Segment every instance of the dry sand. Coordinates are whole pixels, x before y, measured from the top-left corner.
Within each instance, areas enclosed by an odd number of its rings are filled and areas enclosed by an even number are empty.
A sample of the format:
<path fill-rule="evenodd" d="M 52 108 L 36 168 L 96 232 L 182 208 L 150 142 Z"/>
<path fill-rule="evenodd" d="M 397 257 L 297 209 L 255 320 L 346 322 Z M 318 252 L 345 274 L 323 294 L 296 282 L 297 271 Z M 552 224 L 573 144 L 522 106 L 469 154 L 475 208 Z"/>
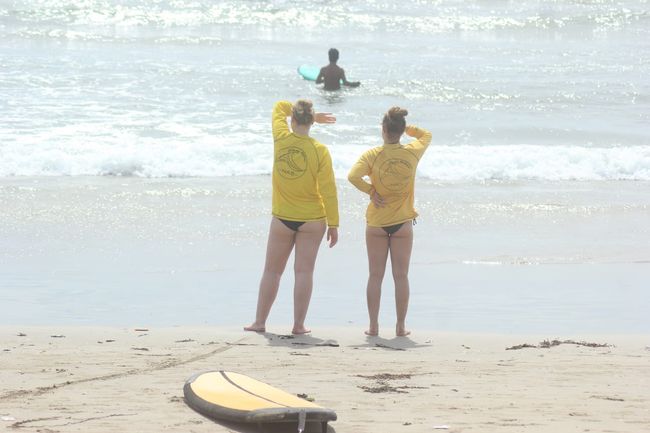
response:
<path fill-rule="evenodd" d="M 244 373 L 292 393 L 306 393 L 320 405 L 336 410 L 339 420 L 330 423 L 329 432 L 538 432 L 650 432 L 650 336 L 560 336 L 562 340 L 607 344 L 604 348 L 565 343 L 548 348 L 505 349 L 524 344 L 537 346 L 545 337 L 414 332 L 410 338 L 364 337 L 361 328 L 315 328 L 313 335 L 294 337 L 280 334 L 284 329 L 272 329 L 266 334 L 246 333 L 234 328 L 161 328 L 19 327 L 0 327 L 0 431 L 52 433 L 57 432 L 257 432 L 257 428 L 213 422 L 193 411 L 183 401 L 182 386 L 193 372 L 222 369 Z M 295 426 L 269 429 L 274 432 L 295 432 Z M 309 425 L 308 431 L 319 431 L 318 425 Z"/>

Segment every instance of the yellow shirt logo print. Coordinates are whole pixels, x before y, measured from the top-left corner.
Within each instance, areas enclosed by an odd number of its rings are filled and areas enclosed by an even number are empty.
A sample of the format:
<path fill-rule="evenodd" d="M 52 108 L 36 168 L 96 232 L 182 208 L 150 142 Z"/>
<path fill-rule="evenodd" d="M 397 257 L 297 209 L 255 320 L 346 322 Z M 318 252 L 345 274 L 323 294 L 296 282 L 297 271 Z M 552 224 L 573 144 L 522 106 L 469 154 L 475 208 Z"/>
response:
<path fill-rule="evenodd" d="M 289 179 L 296 179 L 302 176 L 307 171 L 307 157 L 304 151 L 297 147 L 288 147 L 283 149 L 279 150 L 279 155 L 276 160 L 276 171 L 283 177 Z"/>
<path fill-rule="evenodd" d="M 382 164 L 379 171 L 379 175 L 380 181 L 385 188 L 391 191 L 401 191 L 407 188 L 409 184 L 413 170 L 412 165 L 408 162 L 402 159 L 398 159 L 389 159 Z"/>

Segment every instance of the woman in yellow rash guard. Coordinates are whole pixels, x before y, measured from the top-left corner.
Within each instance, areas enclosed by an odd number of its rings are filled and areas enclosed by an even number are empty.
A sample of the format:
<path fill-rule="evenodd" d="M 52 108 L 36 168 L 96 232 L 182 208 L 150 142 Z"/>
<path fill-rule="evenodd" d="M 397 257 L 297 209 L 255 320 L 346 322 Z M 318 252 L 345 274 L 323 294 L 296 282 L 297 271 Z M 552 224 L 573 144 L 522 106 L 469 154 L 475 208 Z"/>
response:
<path fill-rule="evenodd" d="M 273 108 L 272 127 L 274 146 L 272 217 L 269 233 L 264 271 L 260 284 L 255 322 L 243 329 L 248 331 L 265 332 L 266 321 L 277 294 L 281 276 L 285 268 L 289 256 L 295 247 L 294 323 L 292 334 L 302 334 L 310 332 L 304 325 L 313 287 L 313 273 L 318 250 L 327 226 L 327 238 L 330 248 L 337 244 L 339 219 L 336 187 L 330 154 L 327 148 L 308 134 L 314 122 L 324 124 L 334 123 L 337 119 L 329 113 L 314 113 L 311 101 L 299 100 L 295 105 L 287 101 L 277 102 Z M 291 117 L 291 130 L 287 122 L 287 117 Z"/>
<path fill-rule="evenodd" d="M 367 298 L 369 317 L 369 327 L 365 334 L 373 336 L 378 335 L 379 329 L 378 318 L 382 283 L 388 255 L 390 252 L 392 272 L 395 286 L 396 311 L 397 315 L 396 336 L 407 336 L 410 332 L 406 330 L 405 323 L 409 299 L 409 286 L 408 273 L 413 240 L 413 221 L 418 215 L 414 208 L 414 185 L 416 169 L 420 159 L 430 143 L 432 137 L 430 132 L 413 126 L 406 126 L 405 118 L 407 110 L 393 106 L 383 117 L 382 128 L 383 145 L 366 151 L 353 166 L 349 173 L 348 178 L 353 185 L 370 196 L 371 201 L 366 212 L 367 225 L 366 232 L 366 240 L 369 265 L 369 276 L 367 286 Z M 403 132 L 416 139 L 407 145 L 399 144 Z M 370 178 L 370 183 L 363 179 L 366 175 Z"/>

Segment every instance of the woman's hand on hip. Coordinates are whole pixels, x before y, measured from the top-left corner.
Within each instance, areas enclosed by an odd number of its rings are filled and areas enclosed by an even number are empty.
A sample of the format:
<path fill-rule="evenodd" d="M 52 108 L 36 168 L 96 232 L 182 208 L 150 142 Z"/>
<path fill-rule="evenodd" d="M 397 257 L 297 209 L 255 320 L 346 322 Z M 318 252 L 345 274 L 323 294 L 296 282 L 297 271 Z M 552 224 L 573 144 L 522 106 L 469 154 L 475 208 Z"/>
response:
<path fill-rule="evenodd" d="M 373 189 L 371 192 L 370 197 L 372 202 L 377 208 L 381 208 L 385 207 L 385 204 L 383 199 L 382 196 Z"/>

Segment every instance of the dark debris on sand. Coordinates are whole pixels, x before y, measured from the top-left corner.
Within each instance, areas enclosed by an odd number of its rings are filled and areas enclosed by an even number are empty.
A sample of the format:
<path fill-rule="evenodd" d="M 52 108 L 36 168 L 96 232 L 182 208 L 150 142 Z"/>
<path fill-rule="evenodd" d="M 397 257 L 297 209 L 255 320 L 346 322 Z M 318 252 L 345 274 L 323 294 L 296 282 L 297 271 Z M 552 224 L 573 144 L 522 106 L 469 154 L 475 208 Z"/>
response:
<path fill-rule="evenodd" d="M 420 387 L 404 385 L 400 386 L 394 386 L 387 381 L 398 380 L 404 380 L 411 379 L 413 375 L 406 373 L 402 374 L 382 373 L 371 375 L 357 375 L 355 376 L 374 381 L 376 382 L 371 386 L 362 385 L 358 387 L 366 392 L 373 393 L 408 393 L 405 389 L 427 388 L 425 387 Z"/>
<path fill-rule="evenodd" d="M 373 380 L 383 381 L 388 380 L 392 380 L 409 379 L 413 376 L 410 374 L 399 374 L 383 373 L 372 375 L 355 375 L 358 377 Z"/>
<path fill-rule="evenodd" d="M 402 390 L 403 387 L 395 387 L 384 383 L 380 385 L 376 386 L 360 386 L 358 387 L 366 392 L 373 393 L 408 393 Z"/>
<path fill-rule="evenodd" d="M 548 340 L 544 340 L 537 345 L 532 345 L 526 343 L 509 347 L 504 350 L 517 350 L 525 348 L 543 348 L 545 349 L 558 346 L 564 344 L 569 344 L 588 347 L 596 348 L 609 347 L 614 347 L 607 343 L 595 343 L 582 341 L 566 340 L 559 340 L 555 339 L 550 341 Z"/>

